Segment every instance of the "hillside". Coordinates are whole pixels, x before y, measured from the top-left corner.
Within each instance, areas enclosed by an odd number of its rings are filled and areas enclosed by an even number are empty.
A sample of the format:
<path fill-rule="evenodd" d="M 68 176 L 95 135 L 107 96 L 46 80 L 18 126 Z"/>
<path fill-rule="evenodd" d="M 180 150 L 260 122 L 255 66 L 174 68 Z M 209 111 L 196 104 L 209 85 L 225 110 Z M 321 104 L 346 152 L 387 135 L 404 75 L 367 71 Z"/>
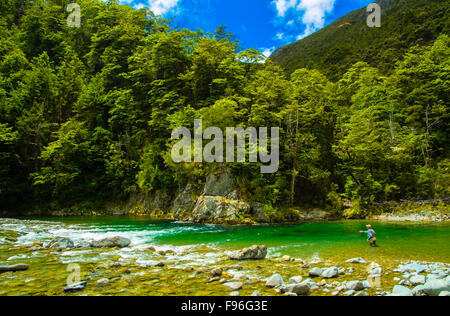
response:
<path fill-rule="evenodd" d="M 382 28 L 369 28 L 366 23 L 367 15 L 365 7 L 350 13 L 342 17 L 321 30 L 310 36 L 297 42 L 282 47 L 275 51 L 270 58 L 277 64 L 283 67 L 290 73 L 297 69 L 302 68 L 318 69 L 332 80 L 336 80 L 355 63 L 362 60 L 378 68 L 384 72 L 390 72 L 395 64 L 411 46 L 432 43 L 440 33 L 449 34 L 450 8 L 450 1 L 440 0 L 381 0 L 377 1 L 382 8 Z"/>

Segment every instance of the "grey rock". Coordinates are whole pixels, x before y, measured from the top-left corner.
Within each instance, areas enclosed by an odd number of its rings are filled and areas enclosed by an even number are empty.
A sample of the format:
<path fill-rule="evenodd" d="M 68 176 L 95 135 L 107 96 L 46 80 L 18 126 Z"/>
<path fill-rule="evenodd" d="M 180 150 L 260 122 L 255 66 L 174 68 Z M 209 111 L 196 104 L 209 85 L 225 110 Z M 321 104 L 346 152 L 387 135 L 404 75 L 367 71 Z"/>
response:
<path fill-rule="evenodd" d="M 310 279 L 307 279 L 303 281 L 299 284 L 306 285 L 310 288 L 311 291 L 314 290 L 318 289 L 319 287 L 317 283 Z"/>
<path fill-rule="evenodd" d="M 115 248 L 113 247 L 123 248 L 127 247 L 131 244 L 131 240 L 128 239 L 123 237 L 117 236 L 115 237 L 109 238 L 105 238 L 101 240 L 95 240 L 91 241 L 90 246 L 93 248 Z"/>
<path fill-rule="evenodd" d="M 58 237 L 50 241 L 49 244 L 47 244 L 46 248 L 48 249 L 59 248 L 63 249 L 74 248 L 75 246 L 74 242 L 68 238 Z"/>
<path fill-rule="evenodd" d="M 406 287 L 400 285 L 396 285 L 395 287 L 394 285 L 393 291 L 391 296 L 413 296 L 412 291 Z"/>
<path fill-rule="evenodd" d="M 310 287 L 306 284 L 292 284 L 281 288 L 282 293 L 294 293 L 297 295 L 301 296 L 308 295 L 310 291 Z"/>
<path fill-rule="evenodd" d="M 256 297 L 262 296 L 261 295 L 261 293 L 260 292 L 256 290 L 257 291 L 254 291 L 251 295 L 251 296 Z"/>
<path fill-rule="evenodd" d="M 363 290 L 365 288 L 363 282 L 359 281 L 350 281 L 346 283 L 346 289 L 350 290 L 359 291 Z"/>
<path fill-rule="evenodd" d="M 28 270 L 29 266 L 26 264 L 15 264 L 17 265 L 4 266 L 0 266 L 0 273 L 7 272 L 12 272 L 23 271 Z"/>
<path fill-rule="evenodd" d="M 357 293 L 353 296 L 358 297 L 367 297 L 369 296 L 367 292 L 362 291 Z"/>
<path fill-rule="evenodd" d="M 277 274 L 275 274 L 268 279 L 267 280 L 265 285 L 266 287 L 275 288 L 281 287 L 285 285 L 284 281 L 281 275 Z"/>
<path fill-rule="evenodd" d="M 256 246 L 256 245 L 249 248 L 247 248 L 237 251 L 234 252 L 229 255 L 229 258 L 233 260 L 261 260 L 265 258 L 267 254 L 267 247 L 265 246 Z"/>
<path fill-rule="evenodd" d="M 423 286 L 423 292 L 429 296 L 438 296 L 441 292 L 446 291 L 450 291 L 450 284 L 445 280 L 436 280 L 432 279 L 427 281 L 426 282 Z"/>
<path fill-rule="evenodd" d="M 310 277 L 317 277 L 321 276 L 324 270 L 325 269 L 317 268 L 312 268 L 308 273 Z"/>
<path fill-rule="evenodd" d="M 348 296 L 352 296 L 356 293 L 355 292 L 354 290 L 350 290 L 345 292 L 342 294 Z"/>
<path fill-rule="evenodd" d="M 109 279 L 105 278 L 104 278 L 102 279 L 101 279 L 97 281 L 97 285 L 104 286 L 109 284 L 110 283 Z"/>
<path fill-rule="evenodd" d="M 223 285 L 229 288 L 234 291 L 236 291 L 242 289 L 243 285 L 243 283 L 239 282 L 225 282 L 227 283 L 223 283 Z"/>
<path fill-rule="evenodd" d="M 412 289 L 412 292 L 413 296 L 426 296 L 425 292 L 424 291 L 424 287 L 423 285 L 420 285 L 416 286 L 416 287 Z"/>
<path fill-rule="evenodd" d="M 218 196 L 225 197 L 233 191 L 233 188 L 232 188 L 234 180 L 233 176 L 228 169 L 223 172 L 219 174 L 214 174 L 207 177 L 206 183 L 204 188 L 203 195 L 208 196 Z"/>
<path fill-rule="evenodd" d="M 367 262 L 362 258 L 354 258 L 347 260 L 346 263 L 354 263 L 363 264 L 367 264 Z"/>
<path fill-rule="evenodd" d="M 300 276 L 295 276 L 291 278 L 290 278 L 288 282 L 290 284 L 298 284 L 302 282 L 303 278 Z"/>
<path fill-rule="evenodd" d="M 80 291 L 84 289 L 87 283 L 87 281 L 83 281 L 81 282 L 72 284 L 64 288 L 64 292 L 68 293 L 69 292 L 75 292 Z"/>
<path fill-rule="evenodd" d="M 191 215 L 190 220 L 199 223 L 231 222 L 238 219 L 237 213 L 250 213 L 250 205 L 244 201 L 238 200 L 227 199 L 223 197 L 213 196 L 203 196 L 205 195 L 199 197 L 193 210 Z"/>
<path fill-rule="evenodd" d="M 450 292 L 448 291 L 444 291 L 440 293 L 439 296 L 441 297 L 445 297 L 448 296 L 446 297 L 450 296 Z"/>
<path fill-rule="evenodd" d="M 426 267 L 422 265 L 414 263 L 410 264 L 409 264 L 399 267 L 401 272 L 403 273 L 406 272 L 412 272 L 421 273 L 425 271 L 426 269 Z"/>
<path fill-rule="evenodd" d="M 336 267 L 331 267 L 322 272 L 322 277 L 328 279 L 332 278 L 336 278 L 339 274 L 339 269 Z"/>
<path fill-rule="evenodd" d="M 426 280 L 425 276 L 421 275 L 414 275 L 416 276 L 412 276 L 409 281 L 411 285 L 415 286 L 425 284 Z"/>

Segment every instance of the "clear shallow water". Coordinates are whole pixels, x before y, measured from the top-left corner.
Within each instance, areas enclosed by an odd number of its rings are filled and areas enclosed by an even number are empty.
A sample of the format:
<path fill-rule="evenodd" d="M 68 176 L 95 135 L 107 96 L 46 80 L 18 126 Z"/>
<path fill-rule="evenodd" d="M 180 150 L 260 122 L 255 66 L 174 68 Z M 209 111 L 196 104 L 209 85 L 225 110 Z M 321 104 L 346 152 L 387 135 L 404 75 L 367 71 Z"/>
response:
<path fill-rule="evenodd" d="M 123 236 L 132 240 L 132 248 L 119 251 L 133 256 L 132 250 L 145 249 L 152 245 L 160 249 L 175 249 L 181 253 L 197 247 L 208 247 L 212 249 L 232 250 L 257 244 L 265 244 L 269 249 L 269 256 L 277 256 L 288 255 L 292 257 L 303 258 L 316 257 L 334 259 L 340 259 L 358 256 L 369 260 L 388 259 L 436 261 L 450 263 L 450 224 L 424 224 L 372 222 L 377 233 L 379 248 L 368 248 L 365 235 L 359 233 L 368 222 L 362 221 L 347 221 L 308 223 L 293 225 L 271 225 L 232 227 L 213 225 L 201 225 L 177 222 L 155 221 L 142 218 L 112 217 L 85 217 L 81 218 L 55 219 L 42 219 L 38 221 L 30 221 L 31 225 L 18 223 L 8 228 L 29 233 L 19 238 L 19 244 L 30 244 L 37 240 L 47 240 L 54 237 L 68 237 L 76 242 L 115 236 Z"/>
<path fill-rule="evenodd" d="M 29 270 L 16 273 L 11 272 L 0 274 L 0 295 L 63 295 L 63 289 L 67 283 L 69 263 L 80 265 L 81 279 L 88 280 L 88 286 L 82 291 L 73 295 L 213 295 L 229 295 L 230 289 L 218 282 L 209 283 L 209 271 L 215 267 L 225 268 L 224 279 L 245 282 L 241 295 L 251 295 L 255 289 L 266 295 L 274 295 L 273 290 L 265 287 L 265 280 L 275 273 L 280 273 L 286 280 L 294 276 L 308 277 L 308 267 L 302 268 L 303 261 L 314 267 L 336 265 L 347 268 L 351 266 L 356 270 L 352 275 L 339 276 L 339 281 L 362 280 L 367 278 L 367 265 L 345 264 L 347 258 L 362 257 L 369 262 L 378 262 L 386 272 L 381 281 L 381 288 L 389 291 L 397 283 L 394 278 L 402 275 L 389 272 L 402 262 L 411 260 L 450 263 L 450 224 L 415 224 L 372 222 L 375 229 L 380 247 L 371 249 L 366 243 L 366 237 L 358 232 L 368 223 L 363 221 L 352 221 L 313 223 L 294 225 L 273 225 L 232 227 L 156 221 L 140 218 L 110 217 L 86 217 L 82 218 L 26 220 L 0 219 L 0 265 L 25 263 L 30 266 Z M 55 237 L 67 237 L 78 243 L 113 236 L 123 236 L 132 240 L 130 247 L 119 249 L 96 249 L 90 248 L 72 249 L 59 252 L 41 248 L 33 251 L 33 245 L 37 240 L 46 244 Z M 237 263 L 226 258 L 227 251 L 243 248 L 255 244 L 263 244 L 269 247 L 268 259 L 260 261 L 246 261 L 238 263 L 241 269 L 234 268 Z M 158 250 L 175 250 L 174 254 L 163 256 L 149 247 L 153 246 Z M 278 258 L 285 255 L 303 260 L 299 261 L 286 261 Z M 97 281 L 106 278 L 111 282 L 106 286 L 97 286 Z M 369 295 L 377 295 L 375 288 L 369 290 Z M 312 295 L 329 295 L 319 290 Z M 158 268 L 157 263 L 165 263 L 163 268 Z"/>

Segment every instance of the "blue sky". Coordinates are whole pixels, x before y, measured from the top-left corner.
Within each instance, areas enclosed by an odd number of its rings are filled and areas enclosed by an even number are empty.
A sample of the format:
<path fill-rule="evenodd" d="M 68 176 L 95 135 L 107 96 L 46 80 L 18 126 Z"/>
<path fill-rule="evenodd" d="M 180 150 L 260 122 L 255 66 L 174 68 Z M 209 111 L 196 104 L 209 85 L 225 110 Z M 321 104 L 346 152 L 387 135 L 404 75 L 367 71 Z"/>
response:
<path fill-rule="evenodd" d="M 375 0 L 120 0 L 122 4 L 127 4 L 139 8 L 146 6 L 157 14 L 173 20 L 173 25 L 194 30 L 199 28 L 205 31 L 213 32 L 220 25 L 226 25 L 228 32 L 234 33 L 243 49 L 252 48 L 258 49 L 268 55 L 275 49 L 286 44 L 291 43 L 311 34 L 349 12 L 366 6 Z"/>

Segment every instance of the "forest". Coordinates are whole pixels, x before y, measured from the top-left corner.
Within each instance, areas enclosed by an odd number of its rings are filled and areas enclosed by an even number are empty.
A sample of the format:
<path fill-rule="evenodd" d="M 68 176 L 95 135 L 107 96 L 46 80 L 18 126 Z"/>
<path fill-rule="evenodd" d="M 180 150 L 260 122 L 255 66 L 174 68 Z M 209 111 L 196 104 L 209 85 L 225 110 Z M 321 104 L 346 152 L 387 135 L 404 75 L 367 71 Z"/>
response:
<path fill-rule="evenodd" d="M 137 10 L 114 1 L 76 0 L 81 8 L 81 27 L 68 27 L 67 22 L 67 0 L 0 0 L 0 208 L 18 213 L 27 208 L 62 208 L 76 205 L 97 208 L 112 200 L 123 201 L 136 192 L 173 191 L 193 181 L 199 181 L 225 167 L 231 169 L 244 198 L 275 208 L 298 206 L 313 206 L 340 210 L 345 202 L 352 202 L 356 210 L 375 202 L 448 198 L 450 194 L 450 126 L 449 122 L 450 86 L 450 37 L 444 31 L 429 42 L 410 46 L 390 70 L 376 68 L 363 60 L 354 62 L 345 73 L 329 75 L 312 67 L 287 71 L 254 49 L 243 49 L 236 38 L 220 25 L 214 33 L 180 29 L 146 9 Z M 202 119 L 204 127 L 280 127 L 280 170 L 273 174 L 260 174 L 261 163 L 174 163 L 171 158 L 172 130 L 181 126 L 193 129 L 195 119 Z"/>

